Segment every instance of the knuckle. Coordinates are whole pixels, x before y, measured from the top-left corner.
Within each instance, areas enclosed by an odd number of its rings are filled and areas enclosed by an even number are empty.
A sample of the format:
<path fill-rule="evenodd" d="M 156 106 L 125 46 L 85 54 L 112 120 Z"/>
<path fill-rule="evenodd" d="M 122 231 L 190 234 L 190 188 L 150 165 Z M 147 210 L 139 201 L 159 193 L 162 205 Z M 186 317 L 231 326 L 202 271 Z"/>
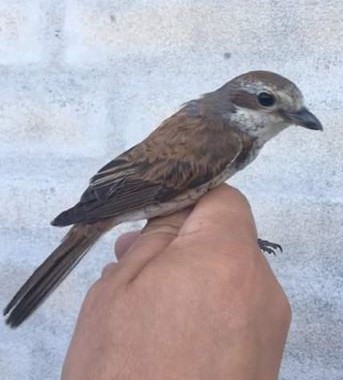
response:
<path fill-rule="evenodd" d="M 250 214 L 251 212 L 251 207 L 249 202 L 247 198 L 241 191 L 234 187 L 230 186 L 226 184 L 224 184 L 214 190 L 219 192 L 225 199 L 225 203 L 233 205 L 235 205 L 237 209 L 241 210 L 247 210 Z"/>
<path fill-rule="evenodd" d="M 238 204 L 246 209 L 251 210 L 251 206 L 247 198 L 241 191 L 236 188 L 233 188 L 232 186 L 231 191 L 236 201 Z"/>
<path fill-rule="evenodd" d="M 101 292 L 102 285 L 102 281 L 103 280 L 99 279 L 95 282 L 94 282 L 88 290 L 86 295 L 86 299 L 91 301 L 92 300 L 97 299 L 97 298 Z"/>
<path fill-rule="evenodd" d="M 98 306 L 99 300 L 101 297 L 101 280 L 97 280 L 88 290 L 83 304 L 83 313 L 87 314 L 91 314 L 93 310 L 96 310 Z"/>
<path fill-rule="evenodd" d="M 108 263 L 110 264 L 105 265 L 103 269 L 102 268 L 101 276 L 102 278 L 106 277 L 111 274 L 113 273 L 116 268 L 117 264 L 113 263 Z"/>

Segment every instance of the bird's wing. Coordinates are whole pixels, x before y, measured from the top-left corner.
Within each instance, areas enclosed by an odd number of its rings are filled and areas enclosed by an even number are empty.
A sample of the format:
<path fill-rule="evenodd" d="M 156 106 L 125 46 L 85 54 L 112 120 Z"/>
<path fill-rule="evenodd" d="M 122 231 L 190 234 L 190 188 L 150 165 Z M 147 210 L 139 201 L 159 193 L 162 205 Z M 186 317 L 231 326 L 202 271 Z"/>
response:
<path fill-rule="evenodd" d="M 165 202 L 186 191 L 206 183 L 218 175 L 239 156 L 243 148 L 242 140 L 238 133 L 224 125 L 222 121 L 198 116 L 189 116 L 186 111 L 181 110 L 168 119 L 145 140 L 108 163 L 91 179 L 90 184 L 77 205 L 59 215 L 51 224 L 60 226 L 77 223 L 88 223 L 138 210 L 148 206 Z"/>

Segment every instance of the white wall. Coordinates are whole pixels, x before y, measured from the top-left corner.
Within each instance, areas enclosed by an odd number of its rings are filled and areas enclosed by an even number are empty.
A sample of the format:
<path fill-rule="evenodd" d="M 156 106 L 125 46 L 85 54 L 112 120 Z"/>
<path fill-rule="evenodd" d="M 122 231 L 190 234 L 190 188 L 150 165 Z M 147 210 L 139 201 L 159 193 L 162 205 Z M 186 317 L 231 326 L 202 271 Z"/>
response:
<path fill-rule="evenodd" d="M 284 248 L 284 254 L 270 260 L 292 303 L 293 321 L 281 376 L 282 380 L 321 379 L 337 380 L 343 378 L 343 318 L 343 269 L 342 258 L 343 236 L 343 69 L 343 2 L 338 0 L 286 1 L 266 0 L 230 1 L 132 0 L 128 1 L 84 0 L 45 1 L 41 0 L 0 0 L 0 231 L 1 235 L 0 266 L 0 304 L 2 308 L 16 290 L 59 240 L 64 231 L 49 226 L 49 222 L 57 213 L 77 200 L 89 178 L 100 165 L 143 138 L 162 120 L 188 99 L 216 88 L 237 74 L 254 69 L 274 70 L 294 80 L 303 91 L 309 107 L 324 122 L 324 133 L 292 128 L 284 132 L 268 145 L 255 163 L 231 182 L 244 191 L 252 203 L 261 237 L 280 242 Z M 121 227 L 103 241 L 35 315 L 18 330 L 12 331 L 0 324 L 0 371 L 2 379 L 57 379 L 82 298 L 90 285 L 98 276 L 103 265 L 112 259 L 112 248 L 115 235 L 129 227 Z"/>

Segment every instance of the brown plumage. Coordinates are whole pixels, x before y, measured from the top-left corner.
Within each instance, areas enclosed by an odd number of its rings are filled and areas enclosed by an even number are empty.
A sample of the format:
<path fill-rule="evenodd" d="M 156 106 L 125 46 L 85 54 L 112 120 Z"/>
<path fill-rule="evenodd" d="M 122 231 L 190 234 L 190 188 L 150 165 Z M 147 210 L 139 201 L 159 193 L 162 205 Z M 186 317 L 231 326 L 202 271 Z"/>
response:
<path fill-rule="evenodd" d="M 298 88 L 291 82 L 279 75 L 267 72 L 251 72 L 235 78 L 217 90 L 185 104 L 182 109 L 166 120 L 146 139 L 105 165 L 91 180 L 89 186 L 74 207 L 63 212 L 54 219 L 52 225 L 59 226 L 74 225 L 61 243 L 20 289 L 4 310 L 5 315 L 10 313 L 6 322 L 13 327 L 18 325 L 29 316 L 74 267 L 97 240 L 102 235 L 114 226 L 124 221 L 150 218 L 171 213 L 195 203 L 205 192 L 221 183 L 251 162 L 256 156 L 264 143 L 291 124 L 301 125 L 310 129 L 321 129 L 321 123 L 303 105 L 303 98 Z"/>
<path fill-rule="evenodd" d="M 242 151 L 241 132 L 230 130 L 224 133 L 225 126 L 223 121 L 214 117 L 207 117 L 200 114 L 190 117 L 187 106 L 168 119 L 145 140 L 109 163 L 104 167 L 91 179 L 89 187 L 83 194 L 78 204 L 58 216 L 51 224 L 58 226 L 63 226 L 81 222 L 90 223 L 109 217 L 117 217 L 147 206 L 171 200 L 184 192 L 206 183 L 221 173 L 225 168 Z M 197 144 L 193 143 L 196 138 Z"/>
<path fill-rule="evenodd" d="M 109 221 L 104 221 L 93 224 L 79 225 L 73 226 L 66 235 L 61 243 L 35 271 L 31 277 L 26 281 L 3 311 L 5 315 L 15 306 L 7 322 L 14 327 L 18 325 L 31 314 L 50 293 L 68 274 L 77 264 L 101 235 L 109 229 L 113 224 Z"/>

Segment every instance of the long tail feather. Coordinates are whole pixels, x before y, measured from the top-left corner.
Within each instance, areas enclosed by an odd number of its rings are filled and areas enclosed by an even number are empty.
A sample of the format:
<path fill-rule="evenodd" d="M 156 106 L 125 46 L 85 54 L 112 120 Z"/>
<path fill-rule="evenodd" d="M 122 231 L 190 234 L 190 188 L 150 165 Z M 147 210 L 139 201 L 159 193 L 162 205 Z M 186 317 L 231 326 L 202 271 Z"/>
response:
<path fill-rule="evenodd" d="M 14 296 L 4 310 L 4 315 L 10 313 L 5 322 L 12 327 L 16 327 L 22 323 L 66 277 L 104 232 L 108 231 L 108 223 L 105 224 L 100 222 L 95 224 L 79 225 L 73 226 L 67 234 L 60 245 L 51 254 L 34 272 Z"/>

